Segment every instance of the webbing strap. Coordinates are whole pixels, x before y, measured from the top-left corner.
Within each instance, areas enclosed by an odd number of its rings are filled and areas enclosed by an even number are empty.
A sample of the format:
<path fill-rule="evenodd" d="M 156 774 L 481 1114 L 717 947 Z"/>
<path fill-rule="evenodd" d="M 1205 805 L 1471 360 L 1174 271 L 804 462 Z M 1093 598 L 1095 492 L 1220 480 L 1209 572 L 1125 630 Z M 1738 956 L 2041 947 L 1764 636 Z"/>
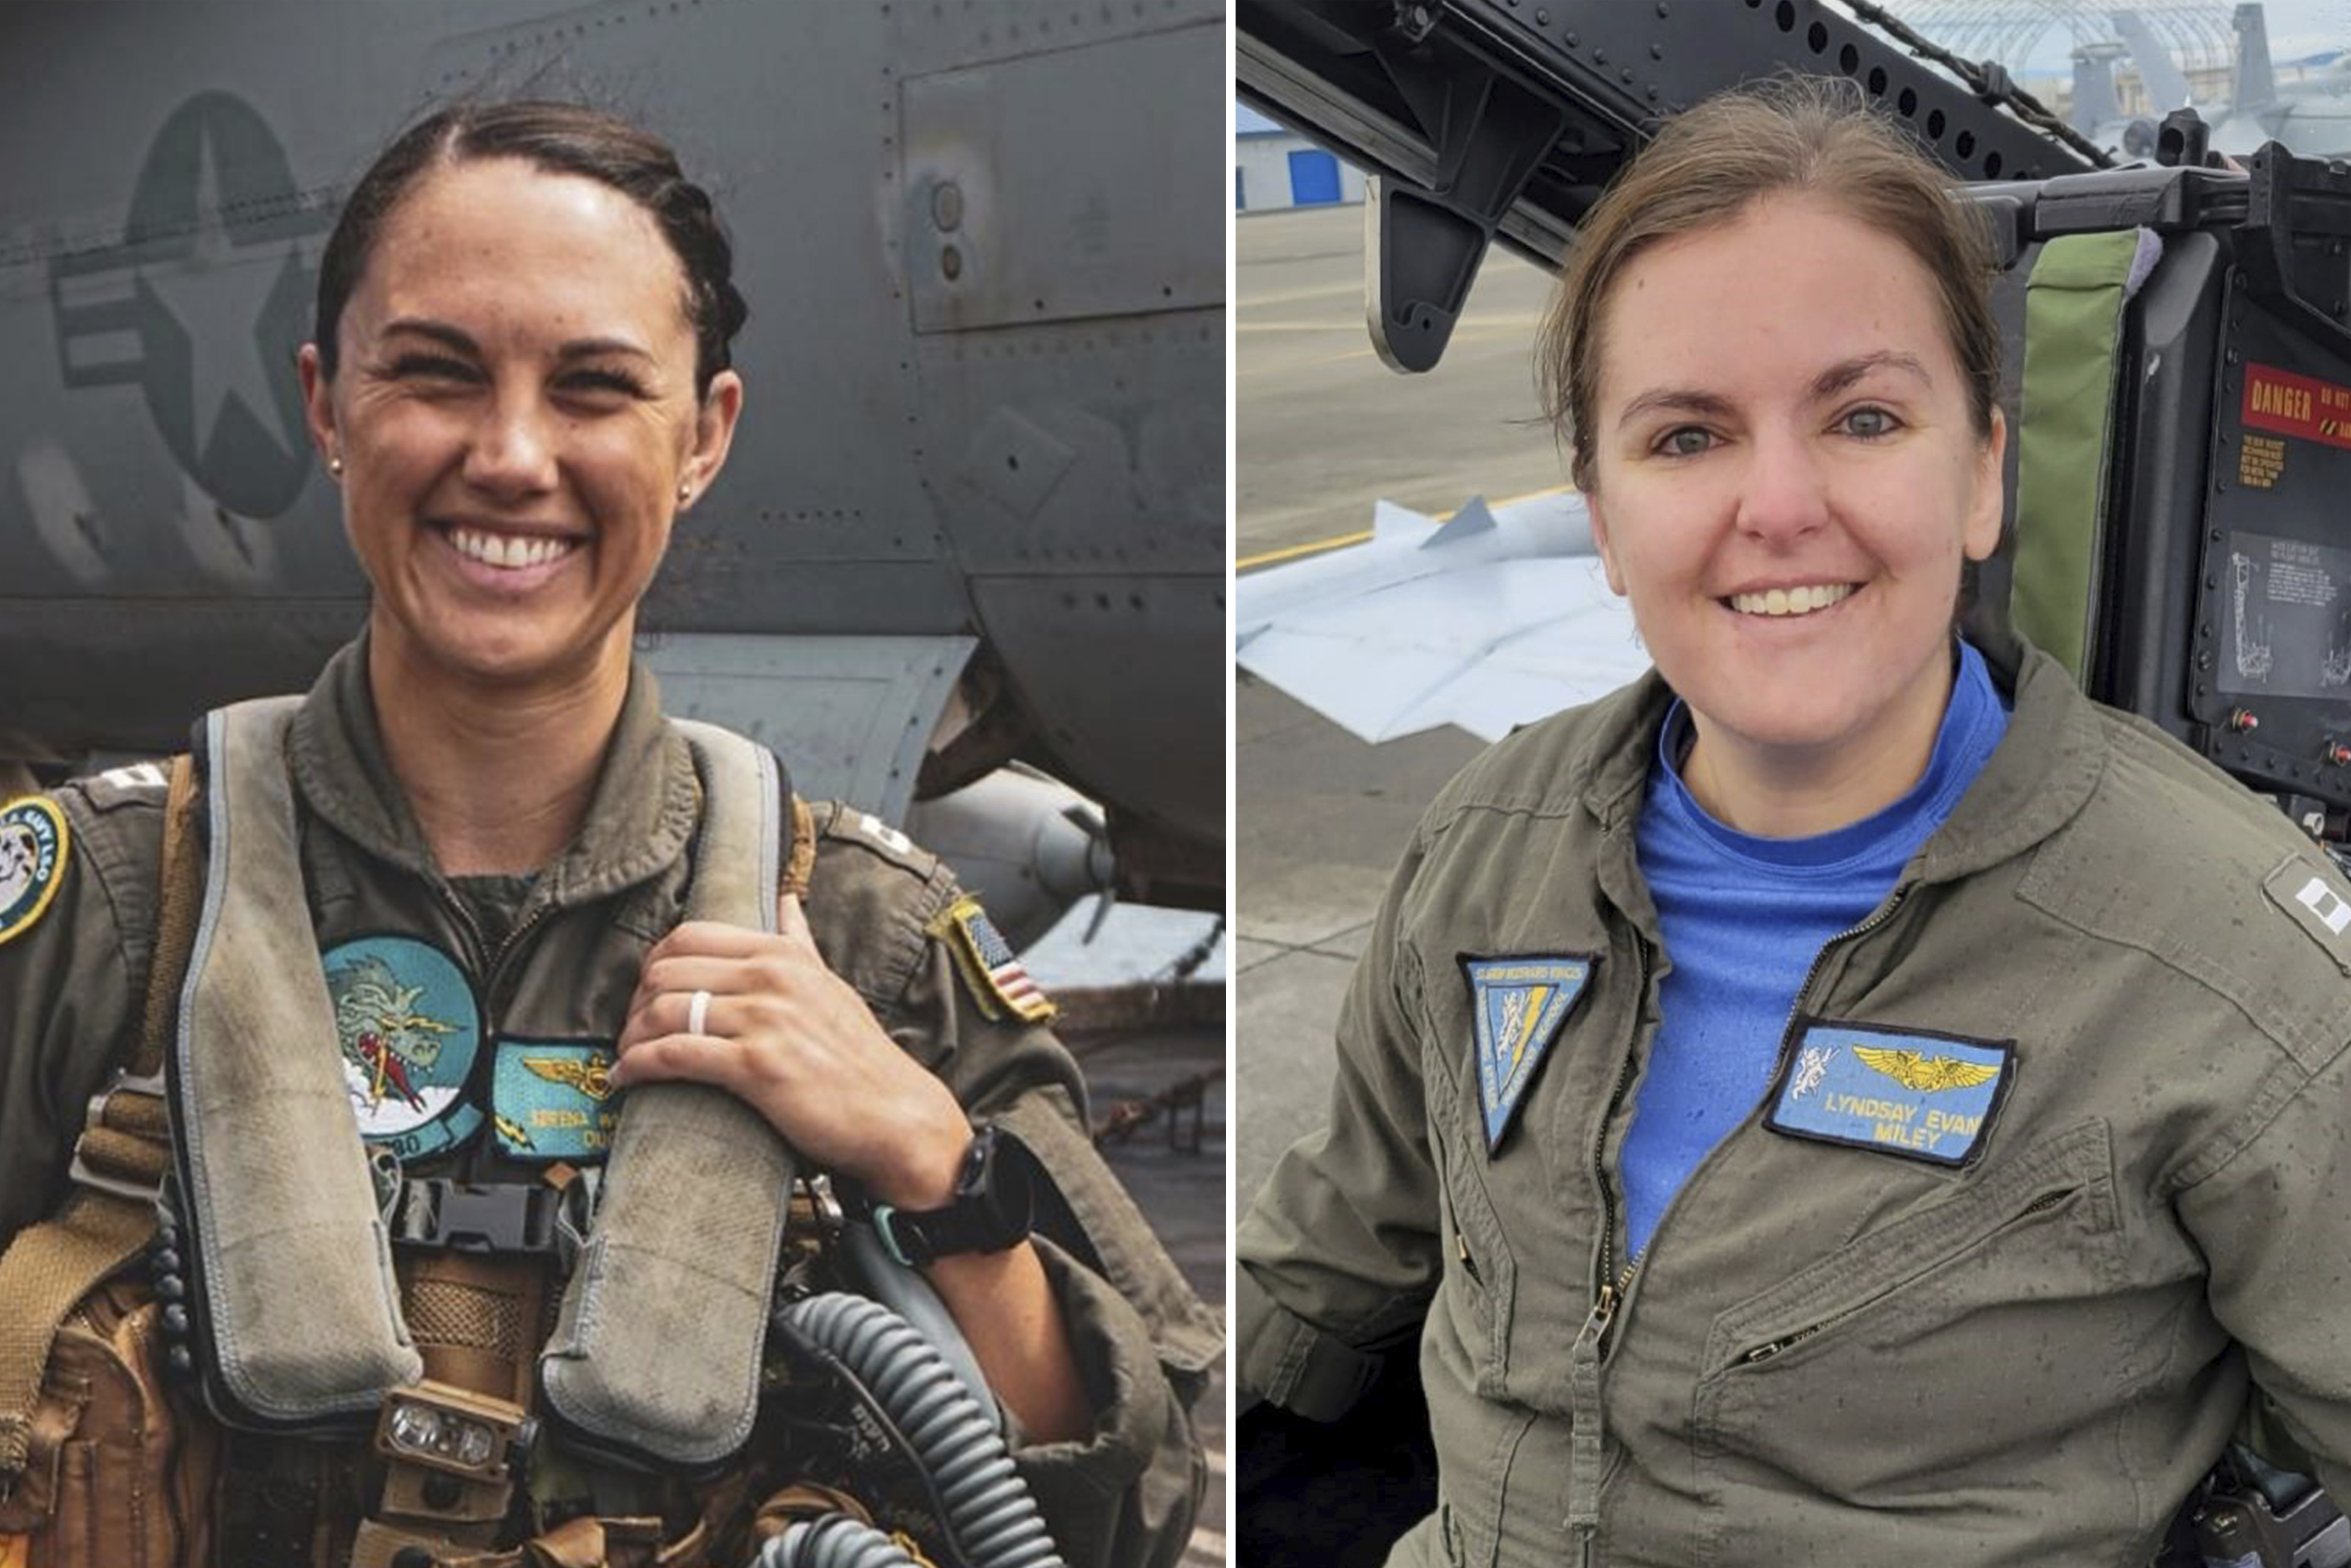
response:
<path fill-rule="evenodd" d="M 805 900 L 810 887 L 817 847 L 817 839 L 812 812 L 807 802 L 795 793 L 791 800 L 792 832 L 786 870 L 779 893 Z"/>
<path fill-rule="evenodd" d="M 2121 363 L 2118 350 L 2127 284 L 2139 243 L 2137 232 L 2062 236 L 2044 245 L 2027 285 L 2011 621 L 2019 633 L 2059 660 L 2078 685 L 2085 679 L 2108 471 L 2107 446 Z"/>
<path fill-rule="evenodd" d="M 166 810 L 159 922 L 140 1038 L 123 1075 L 97 1103 L 75 1152 L 78 1185 L 55 1218 L 23 1229 L 0 1258 L 0 1495 L 8 1491 L 27 1464 L 32 1417 L 57 1331 L 73 1308 L 100 1282 L 140 1257 L 154 1232 L 155 1216 L 151 1196 L 170 1164 L 168 1113 L 159 1092 L 137 1085 L 155 1083 L 180 977 L 186 965 L 201 890 L 201 860 L 188 829 L 195 801 L 192 760 L 183 755 L 173 765 Z"/>
<path fill-rule="evenodd" d="M 613 1134 L 594 1224 L 565 1294 L 557 1329 L 539 1362 L 539 1391 L 550 1414 L 605 1445 L 668 1464 L 700 1468 L 726 1459 L 748 1439 L 758 1413 L 765 1332 L 793 1173 L 793 1155 L 761 1113 L 739 1098 L 707 1084 L 666 1082 L 632 1088 Z M 706 796 L 684 915 L 773 933 L 794 830 L 777 762 L 763 746 L 711 726 L 672 720 L 691 746 Z"/>

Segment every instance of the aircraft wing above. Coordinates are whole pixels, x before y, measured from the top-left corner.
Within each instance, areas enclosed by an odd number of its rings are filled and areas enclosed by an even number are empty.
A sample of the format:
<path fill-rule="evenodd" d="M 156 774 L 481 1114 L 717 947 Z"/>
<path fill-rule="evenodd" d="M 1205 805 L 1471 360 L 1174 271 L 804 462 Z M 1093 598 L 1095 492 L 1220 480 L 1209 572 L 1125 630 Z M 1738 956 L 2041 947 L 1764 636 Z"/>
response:
<path fill-rule="evenodd" d="M 1443 523 L 1385 501 L 1377 504 L 1373 538 L 1353 547 L 1245 575 L 1236 586 L 1237 663 L 1364 739 L 1374 743 L 1450 723 L 1489 741 L 1551 713 L 1594 699 L 1640 674 L 1651 663 L 1635 637 L 1629 609 L 1606 585 L 1581 496 L 1559 493 L 1494 509 L 1477 497 Z"/>

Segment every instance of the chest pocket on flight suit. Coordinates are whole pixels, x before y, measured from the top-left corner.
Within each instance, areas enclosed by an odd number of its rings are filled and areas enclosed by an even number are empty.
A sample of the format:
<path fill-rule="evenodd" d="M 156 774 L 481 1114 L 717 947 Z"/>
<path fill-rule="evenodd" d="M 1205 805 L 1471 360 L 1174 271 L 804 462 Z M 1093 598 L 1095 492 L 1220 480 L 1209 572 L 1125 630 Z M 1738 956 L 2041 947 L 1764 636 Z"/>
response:
<path fill-rule="evenodd" d="M 1693 1423 L 1701 1486 L 1719 1511 L 1708 1525 L 1719 1545 L 1756 1499 L 1797 1489 L 1871 1509 L 1942 1508 L 1971 1486 L 2013 1486 L 2017 1454 L 2112 1439 L 2105 1424 L 2091 1431 L 2080 1413 L 2111 1406 L 2129 1373 L 2120 1306 L 2121 1239 L 2105 1123 L 2095 1120 L 2032 1146 L 1949 1197 L 1860 1239 L 1715 1319 L 1707 1344 Z M 1987 1424 L 2001 1434 L 1997 1446 L 1986 1443 Z M 1824 1150 L 1832 1157 L 1884 1157 Z"/>

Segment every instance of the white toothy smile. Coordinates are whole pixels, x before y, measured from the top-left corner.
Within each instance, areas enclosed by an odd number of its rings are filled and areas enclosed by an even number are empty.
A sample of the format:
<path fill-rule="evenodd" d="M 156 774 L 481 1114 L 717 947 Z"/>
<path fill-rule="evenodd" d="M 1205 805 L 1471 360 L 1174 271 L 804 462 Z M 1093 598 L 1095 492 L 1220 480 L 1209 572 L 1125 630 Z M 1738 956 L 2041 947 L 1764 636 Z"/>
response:
<path fill-rule="evenodd" d="M 469 527 L 450 527 L 445 532 L 454 548 L 462 555 L 494 567 L 518 570 L 545 565 L 574 551 L 581 541 L 576 538 L 503 534 Z"/>
<path fill-rule="evenodd" d="M 1740 614 L 1782 617 L 1809 614 L 1842 601 L 1856 591 L 1855 583 L 1818 583 L 1730 594 L 1725 602 Z"/>

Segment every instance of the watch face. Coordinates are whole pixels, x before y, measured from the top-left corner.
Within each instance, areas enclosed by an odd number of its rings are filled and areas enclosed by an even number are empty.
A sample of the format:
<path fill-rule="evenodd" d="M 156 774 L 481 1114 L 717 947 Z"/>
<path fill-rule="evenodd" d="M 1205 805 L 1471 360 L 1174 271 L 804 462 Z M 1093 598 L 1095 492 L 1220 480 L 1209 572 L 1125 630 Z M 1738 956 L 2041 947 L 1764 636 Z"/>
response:
<path fill-rule="evenodd" d="M 1013 1241 L 1029 1235 L 1034 1215 L 1037 1183 L 1040 1171 L 1034 1154 L 1016 1135 L 992 1128 L 998 1134 L 993 1156 L 996 1207 L 1008 1227 L 1014 1228 Z"/>

